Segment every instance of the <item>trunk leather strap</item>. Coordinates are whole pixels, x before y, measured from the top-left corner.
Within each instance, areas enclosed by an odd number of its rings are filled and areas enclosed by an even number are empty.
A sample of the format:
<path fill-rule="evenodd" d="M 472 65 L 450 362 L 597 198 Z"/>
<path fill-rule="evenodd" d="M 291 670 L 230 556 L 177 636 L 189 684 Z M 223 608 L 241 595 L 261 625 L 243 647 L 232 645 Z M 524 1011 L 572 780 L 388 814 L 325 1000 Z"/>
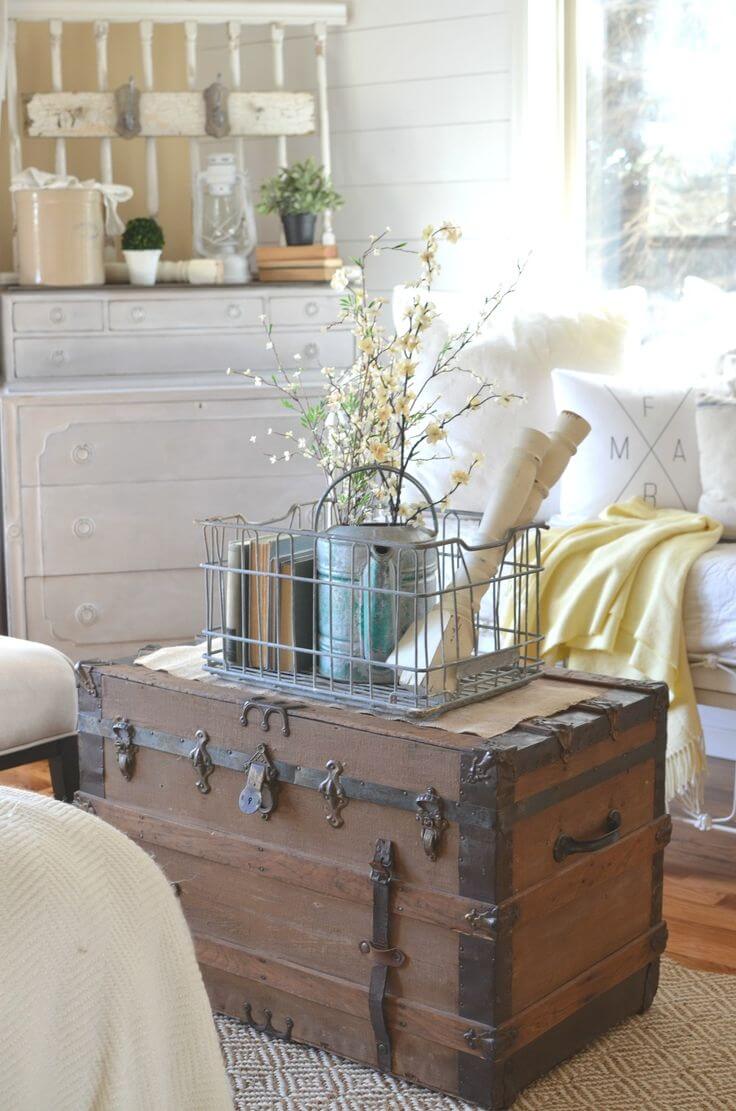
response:
<path fill-rule="evenodd" d="M 391 1072 L 392 1055 L 390 1036 L 386 1021 L 384 1002 L 390 966 L 403 964 L 404 956 L 399 950 L 391 949 L 389 940 L 390 920 L 390 888 L 393 864 L 393 847 L 391 840 L 377 839 L 370 875 L 373 886 L 373 936 L 370 942 L 360 942 L 361 952 L 375 954 L 376 959 L 371 970 L 369 986 L 369 1015 L 375 1038 L 377 1066 L 384 1071 Z"/>

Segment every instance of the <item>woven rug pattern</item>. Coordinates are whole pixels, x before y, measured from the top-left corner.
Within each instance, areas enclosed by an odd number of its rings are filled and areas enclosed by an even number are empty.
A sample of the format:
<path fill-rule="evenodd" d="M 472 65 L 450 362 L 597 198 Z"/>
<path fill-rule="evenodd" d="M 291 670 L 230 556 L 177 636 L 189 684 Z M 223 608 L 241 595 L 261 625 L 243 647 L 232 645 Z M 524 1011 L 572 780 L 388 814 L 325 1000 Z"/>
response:
<path fill-rule="evenodd" d="M 664 959 L 659 991 L 650 1012 L 630 1019 L 533 1084 L 515 1101 L 514 1111 L 716 1111 L 736 1107 L 736 977 L 690 970 Z M 472 1111 L 472 1104 L 425 1090 L 316 1049 L 272 1040 L 221 1014 L 216 1020 L 238 1111 L 428 1111 Z"/>

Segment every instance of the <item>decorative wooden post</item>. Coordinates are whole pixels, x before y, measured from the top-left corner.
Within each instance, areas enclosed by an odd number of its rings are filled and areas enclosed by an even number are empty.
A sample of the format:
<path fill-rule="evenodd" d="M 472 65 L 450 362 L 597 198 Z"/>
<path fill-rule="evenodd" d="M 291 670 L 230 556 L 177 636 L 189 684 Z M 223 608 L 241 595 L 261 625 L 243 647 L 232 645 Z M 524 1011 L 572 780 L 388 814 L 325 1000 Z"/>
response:
<path fill-rule="evenodd" d="M 58 19 L 51 19 L 49 23 L 52 89 L 56 92 L 61 92 L 63 88 L 62 65 L 62 46 L 63 22 Z M 57 139 L 55 147 L 55 170 L 58 175 L 67 175 L 66 143 L 64 139 Z"/>
<path fill-rule="evenodd" d="M 274 86 L 277 91 L 282 91 L 285 86 L 284 61 L 284 28 L 282 24 L 271 24 L 271 34 L 273 58 L 273 66 Z M 277 137 L 277 160 L 279 168 L 287 166 L 287 142 L 285 134 Z"/>
<path fill-rule="evenodd" d="M 197 72 L 197 48 L 198 26 L 197 22 L 189 19 L 185 24 L 186 50 L 186 73 L 188 89 L 192 91 L 196 90 Z M 190 166 L 191 180 L 190 184 L 193 196 L 196 178 L 200 168 L 199 151 L 199 141 L 193 138 L 190 142 Z"/>
<path fill-rule="evenodd" d="M 239 21 L 230 21 L 227 26 L 230 73 L 231 82 L 233 90 L 240 91 L 242 82 L 240 50 L 241 44 L 241 25 Z M 238 167 L 242 173 L 245 169 L 245 156 L 244 141 L 241 136 L 236 142 L 236 155 Z"/>
<path fill-rule="evenodd" d="M 16 43 L 17 35 L 17 20 L 9 19 L 7 29 L 7 115 L 9 130 L 9 161 L 11 178 L 20 173 L 22 169 L 22 153 L 18 112 Z M 18 271 L 18 250 L 15 193 L 11 193 L 13 270 Z"/>
<path fill-rule="evenodd" d="M 96 45 L 97 78 L 98 88 L 101 92 L 106 92 L 108 88 L 108 44 L 109 22 L 105 20 L 99 20 L 94 23 L 94 33 Z M 112 155 L 112 144 L 110 138 L 102 138 L 100 142 L 100 170 L 102 182 L 110 184 L 113 180 Z"/>
<path fill-rule="evenodd" d="M 146 172 L 147 206 L 150 217 L 157 217 L 159 210 L 159 195 L 157 161 L 156 138 L 147 137 L 146 142 Z M 154 76 L 153 71 L 153 52 L 152 48 L 154 28 L 151 20 L 140 21 L 139 29 L 141 44 L 144 87 L 147 91 L 153 91 Z"/>
<path fill-rule="evenodd" d="M 277 91 L 282 91 L 285 86 L 284 59 L 284 25 L 273 23 L 271 27 L 271 35 L 272 45 L 274 86 Z M 277 140 L 277 163 L 279 168 L 284 168 L 288 165 L 287 146 L 287 140 L 285 135 L 278 135 Z M 280 242 L 282 246 L 286 243 L 285 234 L 282 227 L 280 233 Z"/>
<path fill-rule="evenodd" d="M 331 178 L 332 171 L 330 142 L 329 113 L 327 94 L 326 41 L 326 25 L 322 22 L 317 22 L 314 27 L 320 128 L 321 159 L 326 175 Z M 322 243 L 330 246 L 336 242 L 332 223 L 332 212 L 328 210 L 323 213 L 323 222 Z"/>

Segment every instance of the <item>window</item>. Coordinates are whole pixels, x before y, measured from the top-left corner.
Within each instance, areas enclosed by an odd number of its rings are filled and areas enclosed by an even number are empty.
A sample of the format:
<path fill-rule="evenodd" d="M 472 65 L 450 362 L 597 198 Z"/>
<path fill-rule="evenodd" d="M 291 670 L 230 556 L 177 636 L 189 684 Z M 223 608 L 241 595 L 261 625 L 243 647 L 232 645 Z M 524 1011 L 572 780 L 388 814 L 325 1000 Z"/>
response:
<path fill-rule="evenodd" d="M 578 43 L 584 54 L 584 112 L 586 248 L 589 272 L 608 287 L 639 283 L 653 292 L 676 296 L 686 275 L 693 274 L 728 287 L 736 284 L 736 90 L 734 83 L 736 48 L 736 0 L 578 0 L 580 21 Z"/>

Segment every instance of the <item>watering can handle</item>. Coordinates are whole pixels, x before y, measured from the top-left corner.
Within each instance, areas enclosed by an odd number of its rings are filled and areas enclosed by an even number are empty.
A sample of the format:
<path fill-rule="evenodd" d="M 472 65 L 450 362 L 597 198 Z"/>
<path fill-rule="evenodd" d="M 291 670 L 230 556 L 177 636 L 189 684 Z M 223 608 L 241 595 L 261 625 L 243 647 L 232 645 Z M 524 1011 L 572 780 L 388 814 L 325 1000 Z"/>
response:
<path fill-rule="evenodd" d="M 383 466 L 376 464 L 369 464 L 356 467 L 340 475 L 330 483 L 317 503 L 314 514 L 313 523 L 314 530 L 318 532 L 319 518 L 325 502 L 330 494 L 339 484 L 357 474 L 378 472 L 382 476 L 386 473 L 392 473 L 402 477 L 402 473 L 399 469 L 389 466 Z M 425 499 L 432 515 L 433 523 L 433 531 L 436 536 L 439 531 L 439 522 L 436 508 L 426 488 L 417 480 L 410 475 L 404 472 L 403 478 L 409 481 L 422 495 Z"/>

